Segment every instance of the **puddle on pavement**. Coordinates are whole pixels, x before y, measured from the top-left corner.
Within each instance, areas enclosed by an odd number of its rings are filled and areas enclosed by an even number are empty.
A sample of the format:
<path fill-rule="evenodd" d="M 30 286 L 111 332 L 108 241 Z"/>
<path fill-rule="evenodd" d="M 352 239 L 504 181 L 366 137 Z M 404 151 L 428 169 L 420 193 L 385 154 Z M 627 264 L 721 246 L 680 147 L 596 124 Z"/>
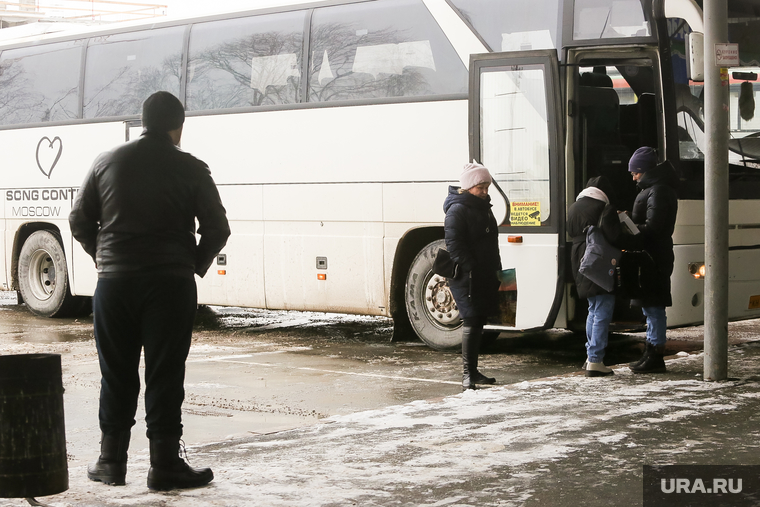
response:
<path fill-rule="evenodd" d="M 337 314 L 333 313 L 267 310 L 249 308 L 209 306 L 201 305 L 198 310 L 195 323 L 196 329 L 209 330 L 220 330 L 239 329 L 253 332 L 264 331 L 281 328 L 290 328 L 312 329 L 327 326 L 334 328 L 344 326 L 359 326 L 345 331 L 356 336 L 366 334 L 370 332 L 374 333 L 379 330 L 387 330 L 392 333 L 392 319 L 372 316 Z"/>
<path fill-rule="evenodd" d="M 80 342 L 94 340 L 91 334 L 76 333 L 56 332 L 46 331 L 44 332 L 40 332 L 26 333 L 23 337 L 19 337 L 19 341 L 26 343 L 49 344 L 53 343 L 74 342 Z"/>
<path fill-rule="evenodd" d="M 191 433 L 194 439 L 206 442 L 217 439 L 221 436 L 225 439 L 254 434 L 268 434 L 310 425 L 317 423 L 320 419 L 316 416 L 301 416 L 282 414 L 267 414 L 244 412 L 230 415 L 218 414 L 210 414 L 201 407 L 183 406 L 183 423 L 187 433 Z"/>
<path fill-rule="evenodd" d="M 46 344 L 66 342 L 77 342 L 93 340 L 92 317 L 78 318 L 51 319 L 32 315 L 25 305 L 18 305 L 16 291 L 0 291 L 0 312 L 3 312 L 3 317 L 0 321 L 0 334 L 7 336 L 17 335 L 16 341 L 27 343 Z"/>

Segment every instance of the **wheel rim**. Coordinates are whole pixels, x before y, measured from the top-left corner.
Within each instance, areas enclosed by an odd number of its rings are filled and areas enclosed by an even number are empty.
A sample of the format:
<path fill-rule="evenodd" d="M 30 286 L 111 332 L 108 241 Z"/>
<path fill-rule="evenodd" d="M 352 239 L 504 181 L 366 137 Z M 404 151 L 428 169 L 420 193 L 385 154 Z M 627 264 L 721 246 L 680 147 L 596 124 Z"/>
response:
<path fill-rule="evenodd" d="M 56 280 L 56 273 L 54 261 L 48 252 L 44 250 L 38 250 L 31 254 L 28 278 L 29 287 L 34 297 L 39 300 L 43 301 L 49 299 L 55 290 Z"/>
<path fill-rule="evenodd" d="M 440 276 L 436 274 L 432 274 L 425 284 L 425 290 L 424 294 L 425 300 L 426 314 L 431 321 L 441 327 L 447 329 L 451 329 L 457 327 L 460 323 L 459 311 L 449 287 L 446 278 Z"/>

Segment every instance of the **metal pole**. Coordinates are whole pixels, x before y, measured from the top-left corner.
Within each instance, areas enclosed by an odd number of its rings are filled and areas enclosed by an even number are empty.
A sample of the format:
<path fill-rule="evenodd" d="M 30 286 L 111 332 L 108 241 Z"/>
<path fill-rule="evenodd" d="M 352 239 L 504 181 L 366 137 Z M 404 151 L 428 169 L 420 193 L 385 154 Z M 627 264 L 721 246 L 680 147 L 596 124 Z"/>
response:
<path fill-rule="evenodd" d="M 719 381 L 727 379 L 728 319 L 728 147 L 729 131 L 729 85 L 727 70 L 717 66 L 715 44 L 728 42 L 727 0 L 704 0 L 704 51 L 705 79 L 704 86 L 707 151 L 705 155 L 705 255 L 706 275 L 705 279 L 704 342 L 705 355 L 703 380 Z"/>

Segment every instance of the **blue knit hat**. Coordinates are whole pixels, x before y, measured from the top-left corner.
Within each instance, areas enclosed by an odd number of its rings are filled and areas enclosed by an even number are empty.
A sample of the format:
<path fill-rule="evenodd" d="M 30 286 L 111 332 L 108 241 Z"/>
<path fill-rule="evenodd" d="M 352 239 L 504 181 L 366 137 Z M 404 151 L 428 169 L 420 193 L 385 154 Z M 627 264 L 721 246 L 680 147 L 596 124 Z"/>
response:
<path fill-rule="evenodd" d="M 643 173 L 650 169 L 656 167 L 658 163 L 656 149 L 649 147 L 642 147 L 637 149 L 631 157 L 629 161 L 628 171 L 632 173 Z"/>

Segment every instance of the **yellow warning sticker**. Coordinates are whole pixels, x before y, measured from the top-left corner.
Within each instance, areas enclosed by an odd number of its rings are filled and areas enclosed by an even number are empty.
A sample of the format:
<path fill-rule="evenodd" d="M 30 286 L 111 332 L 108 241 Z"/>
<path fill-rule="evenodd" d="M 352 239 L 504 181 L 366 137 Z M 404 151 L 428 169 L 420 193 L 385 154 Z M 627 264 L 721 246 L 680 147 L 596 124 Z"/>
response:
<path fill-rule="evenodd" d="M 749 302 L 748 309 L 752 310 L 753 309 L 760 309 L 760 295 L 752 295 L 754 296 L 750 296 Z"/>
<path fill-rule="evenodd" d="M 510 224 L 513 226 L 537 226 L 541 224 L 540 201 L 512 201 L 510 209 Z"/>

